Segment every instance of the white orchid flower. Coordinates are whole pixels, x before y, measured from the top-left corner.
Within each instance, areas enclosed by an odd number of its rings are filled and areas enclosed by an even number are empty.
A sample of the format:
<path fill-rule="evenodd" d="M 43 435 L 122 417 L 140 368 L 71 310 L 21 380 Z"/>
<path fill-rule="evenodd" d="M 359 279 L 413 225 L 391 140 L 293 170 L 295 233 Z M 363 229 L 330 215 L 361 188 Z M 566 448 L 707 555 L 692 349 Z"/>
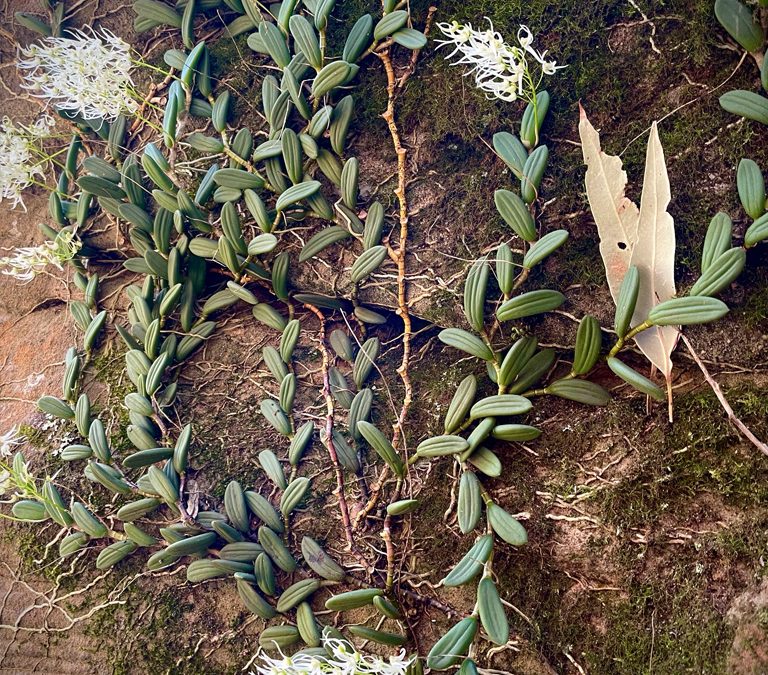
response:
<path fill-rule="evenodd" d="M 33 279 L 50 264 L 62 270 L 62 264 L 73 258 L 81 248 L 82 244 L 75 234 L 68 230 L 62 230 L 54 241 L 48 241 L 36 247 L 15 248 L 12 256 L 0 258 L 0 272 L 25 282 Z"/>
<path fill-rule="evenodd" d="M 536 80 L 530 71 L 527 56 L 532 58 L 540 67 L 540 74 L 539 78 L 555 74 L 557 70 L 566 66 L 557 66 L 555 61 L 545 59 L 547 52 L 539 52 L 533 47 L 534 35 L 526 25 L 520 25 L 517 34 L 518 45 L 508 45 L 489 19 L 489 29 L 480 32 L 472 28 L 471 24 L 462 25 L 455 21 L 448 23 L 438 23 L 437 26 L 447 39 L 436 41 L 439 46 L 451 45 L 454 49 L 445 58 L 450 59 L 457 54 L 461 55 L 452 65 L 460 65 L 468 67 L 464 75 L 474 75 L 476 86 L 491 97 L 506 101 L 515 101 L 518 97 L 531 102 L 535 96 Z"/>
<path fill-rule="evenodd" d="M 69 31 L 70 37 L 55 38 L 49 37 L 20 51 L 23 58 L 16 63 L 24 81 L 24 87 L 37 96 L 48 100 L 51 105 L 63 111 L 81 115 L 85 119 L 102 119 L 110 121 L 122 113 L 134 113 L 139 105 L 132 94 L 133 86 L 131 71 L 133 65 L 129 44 L 103 28 L 99 33 L 93 30 L 88 34 L 82 31 Z"/>
<path fill-rule="evenodd" d="M 375 655 L 370 655 L 360 652 L 348 641 L 323 635 L 323 644 L 328 656 L 320 656 L 298 653 L 292 656 L 286 656 L 280 650 L 278 659 L 264 654 L 259 655 L 260 662 L 253 675 L 404 675 L 414 659 L 406 657 L 405 651 L 401 650 L 397 655 L 389 656 L 387 660 Z"/>
<path fill-rule="evenodd" d="M 23 190 L 36 182 L 37 177 L 43 177 L 42 166 L 45 160 L 41 158 L 42 152 L 39 146 L 40 140 L 48 136 L 54 121 L 49 116 L 42 116 L 30 127 L 15 124 L 6 116 L 0 124 L 0 202 L 7 198 L 12 201 L 12 209 L 20 204 L 26 210 L 22 195 Z"/>

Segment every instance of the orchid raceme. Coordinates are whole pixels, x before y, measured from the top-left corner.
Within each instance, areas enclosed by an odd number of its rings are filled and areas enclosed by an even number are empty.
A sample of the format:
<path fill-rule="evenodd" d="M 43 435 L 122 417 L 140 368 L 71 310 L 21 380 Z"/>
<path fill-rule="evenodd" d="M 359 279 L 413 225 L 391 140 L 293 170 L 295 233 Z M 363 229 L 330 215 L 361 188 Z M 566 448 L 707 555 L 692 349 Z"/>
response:
<path fill-rule="evenodd" d="M 24 80 L 24 86 L 36 96 L 47 99 L 51 105 L 60 110 L 79 115 L 86 119 L 111 121 L 121 114 L 135 112 L 139 104 L 132 95 L 133 83 L 131 76 L 132 61 L 129 44 L 103 28 L 100 32 L 69 31 L 70 37 L 60 38 L 50 37 L 21 51 L 23 58 L 17 64 Z"/>
<path fill-rule="evenodd" d="M 253 675 L 322 675 L 331 673 L 338 675 L 404 675 L 414 659 L 407 658 L 403 650 L 385 660 L 375 655 L 365 654 L 358 651 L 348 641 L 324 635 L 322 642 L 329 656 L 322 656 L 298 653 L 292 656 L 286 656 L 281 653 L 279 658 L 273 658 L 263 654 L 259 657 L 261 661 Z"/>
<path fill-rule="evenodd" d="M 490 29 L 483 31 L 474 30 L 470 24 L 461 24 L 455 21 L 448 23 L 437 23 L 438 28 L 449 39 L 436 41 L 442 46 L 450 45 L 455 49 L 444 58 L 449 59 L 458 54 L 460 58 L 452 64 L 469 66 L 466 75 L 473 74 L 477 86 L 489 96 L 510 102 L 520 98 L 530 102 L 535 99 L 536 91 L 544 76 L 552 75 L 565 66 L 557 66 L 556 61 L 546 59 L 547 51 L 539 52 L 533 46 L 534 37 L 528 26 L 520 25 L 517 35 L 518 45 L 508 45 L 489 19 Z M 538 76 L 532 72 L 529 63 L 529 58 L 538 64 Z"/>
<path fill-rule="evenodd" d="M 9 118 L 4 118 L 0 126 L 0 203 L 5 199 L 12 200 L 12 208 L 20 204 L 25 208 L 22 196 L 23 190 L 36 182 L 36 178 L 43 176 L 42 166 L 46 159 L 40 146 L 41 140 L 49 135 L 53 122 L 49 116 L 42 116 L 30 127 L 14 124 Z"/>
<path fill-rule="evenodd" d="M 11 461 L 5 457 L 0 457 L 0 497 L 7 496 L 17 499 L 26 498 L 36 499 L 41 497 L 36 485 L 34 477 L 29 471 L 28 466 L 21 452 L 16 452 Z M 20 439 L 14 438 L 12 443 L 18 443 Z M 10 494 L 13 489 L 13 495 Z"/>
<path fill-rule="evenodd" d="M 21 442 L 22 438 L 15 427 L 0 436 L 0 496 L 5 495 L 11 488 L 16 486 L 14 471 L 14 466 L 6 461 L 13 455 L 13 448 Z M 24 464 L 24 469 L 26 472 L 26 465 Z"/>
<path fill-rule="evenodd" d="M 67 230 L 62 230 L 54 241 L 48 241 L 36 247 L 25 247 L 15 249 L 12 256 L 0 258 L 0 272 L 6 275 L 12 276 L 22 281 L 30 281 L 50 264 L 62 270 L 62 264 L 72 259 L 80 249 L 82 245 L 79 239 L 71 232 Z"/>
<path fill-rule="evenodd" d="M 0 436 L 0 457 L 9 457 L 12 455 L 14 446 L 18 445 L 23 439 L 18 433 L 15 427 Z"/>

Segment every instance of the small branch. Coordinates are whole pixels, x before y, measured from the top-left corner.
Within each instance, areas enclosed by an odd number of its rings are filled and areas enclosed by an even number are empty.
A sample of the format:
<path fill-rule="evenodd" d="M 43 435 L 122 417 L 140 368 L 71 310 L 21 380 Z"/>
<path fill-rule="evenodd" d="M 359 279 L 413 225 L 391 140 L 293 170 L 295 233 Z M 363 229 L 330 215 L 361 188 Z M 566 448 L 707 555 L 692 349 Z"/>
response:
<path fill-rule="evenodd" d="M 242 158 L 232 150 L 227 132 L 223 130 L 220 135 L 224 146 L 224 152 L 227 157 L 238 164 L 250 173 L 252 173 L 260 178 L 264 181 L 264 189 L 272 192 L 276 192 L 275 189 L 250 161 Z"/>
<path fill-rule="evenodd" d="M 751 431 L 735 414 L 732 408 L 723 393 L 719 385 L 713 378 L 685 335 L 681 333 L 681 338 L 692 357 L 702 372 L 705 379 L 715 394 L 728 417 L 730 423 L 738 430 L 756 447 L 765 455 L 768 456 L 768 446 L 757 438 Z"/>
<path fill-rule="evenodd" d="M 653 327 L 653 325 L 647 320 L 633 328 L 623 337 L 619 337 L 609 353 L 607 358 L 615 357 L 624 347 L 628 342 L 638 334 L 643 331 Z"/>
<path fill-rule="evenodd" d="M 404 433 L 403 425 L 412 401 L 412 386 L 408 369 L 410 354 L 412 327 L 407 299 L 406 268 L 406 260 L 409 217 L 406 193 L 407 172 L 406 161 L 407 151 L 402 145 L 399 131 L 395 119 L 395 103 L 400 87 L 391 61 L 389 48 L 385 51 L 376 53 L 384 67 L 387 77 L 388 105 L 382 116 L 387 123 L 397 157 L 397 167 L 398 183 L 395 193 L 398 200 L 400 229 L 398 244 L 394 254 L 398 270 L 397 275 L 398 314 L 404 323 L 402 339 L 403 351 L 401 363 L 397 370 L 404 387 L 404 393 L 402 406 L 393 430 L 393 447 L 397 450 Z"/>

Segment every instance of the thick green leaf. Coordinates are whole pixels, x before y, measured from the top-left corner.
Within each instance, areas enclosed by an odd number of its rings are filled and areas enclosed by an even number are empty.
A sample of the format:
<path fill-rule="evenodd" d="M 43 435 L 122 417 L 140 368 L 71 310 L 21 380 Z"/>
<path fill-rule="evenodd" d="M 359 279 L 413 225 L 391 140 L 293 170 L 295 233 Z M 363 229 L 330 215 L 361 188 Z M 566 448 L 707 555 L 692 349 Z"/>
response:
<path fill-rule="evenodd" d="M 744 90 L 733 90 L 722 95 L 719 100 L 721 106 L 727 111 L 740 116 L 760 122 L 764 124 L 768 125 L 768 98 L 753 92 Z"/>
<path fill-rule="evenodd" d="M 483 628 L 492 642 L 501 645 L 505 645 L 509 638 L 509 626 L 505 611 L 500 599 L 496 585 L 490 577 L 485 577 L 479 582 L 477 594 L 477 601 L 480 618 Z"/>
<path fill-rule="evenodd" d="M 413 50 L 422 49 L 427 43 L 427 37 L 420 31 L 406 27 L 395 32 L 392 36 L 393 40 L 398 44 L 408 49 Z"/>
<path fill-rule="evenodd" d="M 468 274 L 464 287 L 464 312 L 471 327 L 478 332 L 483 331 L 484 321 L 484 310 L 488 280 L 490 271 L 485 255 L 474 262 Z"/>
<path fill-rule="evenodd" d="M 436 670 L 445 670 L 457 664 L 467 652 L 477 633 L 477 619 L 473 617 L 467 617 L 452 627 L 431 649 L 427 658 L 427 667 Z"/>
<path fill-rule="evenodd" d="M 549 154 L 547 145 L 541 145 L 533 150 L 526 160 L 523 170 L 523 174 L 521 178 L 521 195 L 526 204 L 530 204 L 535 201 L 538 196 L 538 191 L 548 162 Z"/>
<path fill-rule="evenodd" d="M 768 238 L 768 214 L 766 214 L 750 225 L 745 234 L 744 240 L 744 244 L 747 248 L 751 248 L 760 242 Z"/>
<path fill-rule="evenodd" d="M 766 191 L 763 175 L 758 165 L 751 159 L 744 158 L 740 160 L 737 171 L 737 187 L 739 196 L 744 209 L 751 218 L 757 219 L 765 213 Z"/>
<path fill-rule="evenodd" d="M 639 271 L 637 267 L 631 266 L 627 271 L 622 281 L 616 306 L 614 325 L 616 332 L 619 337 L 624 337 L 630 328 L 630 323 L 635 310 L 639 291 L 639 286 L 640 282 Z"/>
<path fill-rule="evenodd" d="M 517 178 L 521 178 L 524 166 L 528 157 L 527 151 L 517 136 L 508 132 L 499 132 L 493 135 L 493 147 L 496 152 L 513 172 Z"/>
<path fill-rule="evenodd" d="M 446 435 L 455 432 L 464 421 L 474 401 L 477 389 L 477 381 L 474 375 L 469 375 L 460 383 L 452 399 L 445 417 L 444 428 Z"/>
<path fill-rule="evenodd" d="M 494 199 L 497 210 L 504 220 L 515 232 L 519 236 L 526 241 L 531 242 L 536 239 L 536 231 L 533 219 L 528 209 L 523 200 L 514 193 L 508 190 L 501 189 L 495 192 Z"/>
<path fill-rule="evenodd" d="M 338 226 L 334 225 L 325 228 L 316 234 L 304 245 L 299 256 L 299 261 L 303 262 L 311 258 L 329 246 L 333 244 L 348 238 L 351 236 L 347 230 Z"/>
<path fill-rule="evenodd" d="M 495 417 L 521 415 L 530 411 L 532 407 L 531 401 L 525 397 L 513 394 L 501 394 L 487 397 L 474 404 L 470 410 L 470 417 L 473 419 L 488 417 Z"/>
<path fill-rule="evenodd" d="M 753 11 L 739 0 L 716 0 L 714 6 L 715 14 L 718 20 L 730 35 L 745 49 L 750 52 L 757 52 L 762 48 L 765 37 L 762 28 L 753 16 Z"/>
<path fill-rule="evenodd" d="M 689 297 L 673 298 L 657 305 L 651 309 L 648 315 L 648 321 L 655 325 L 691 325 L 712 322 L 722 317 L 729 311 L 727 305 L 721 301 L 714 298 L 695 296 Z"/>
<path fill-rule="evenodd" d="M 290 206 L 316 193 L 320 187 L 319 181 L 309 180 L 290 187 L 281 194 L 277 200 L 275 207 L 277 211 L 281 211 Z"/>
<path fill-rule="evenodd" d="M 464 330 L 455 328 L 450 328 L 442 330 L 438 336 L 441 342 L 477 357 L 489 361 L 493 360 L 493 353 L 487 345 L 478 337 Z"/>
<path fill-rule="evenodd" d="M 708 227 L 702 251 L 701 268 L 702 275 L 717 258 L 731 247 L 732 239 L 732 230 L 733 226 L 732 221 L 729 215 L 723 212 L 719 212 L 712 219 Z M 765 221 L 768 223 L 768 216 Z"/>
<path fill-rule="evenodd" d="M 712 296 L 729 286 L 742 272 L 746 263 L 746 251 L 742 248 L 732 248 L 719 256 L 707 269 L 701 276 L 690 290 L 688 295 Z"/>
<path fill-rule="evenodd" d="M 467 583 L 477 576 L 482 570 L 484 565 L 490 557 L 493 547 L 493 537 L 487 534 L 478 538 L 473 545 L 460 561 L 454 567 L 448 575 L 442 581 L 443 585 L 450 587 L 458 586 Z"/>
<path fill-rule="evenodd" d="M 521 546 L 527 543 L 527 533 L 521 524 L 512 516 L 501 507 L 494 503 L 487 504 L 487 514 L 489 523 L 496 534 L 507 543 L 514 546 Z"/>
<path fill-rule="evenodd" d="M 511 298 L 503 303 L 497 310 L 497 318 L 501 321 L 518 319 L 554 310 L 561 306 L 565 300 L 565 296 L 557 291 L 546 289 L 539 289 Z"/>
<path fill-rule="evenodd" d="M 417 455 L 421 457 L 430 458 L 444 456 L 464 452 L 468 447 L 467 441 L 462 437 L 451 435 L 444 435 L 430 438 L 425 440 L 420 443 L 416 450 Z"/>
<path fill-rule="evenodd" d="M 460 480 L 457 504 L 457 513 L 459 526 L 463 534 L 466 534 L 473 530 L 477 525 L 482 514 L 482 507 L 483 503 L 480 483 L 474 472 L 470 471 L 464 471 Z"/>
<path fill-rule="evenodd" d="M 545 389 L 546 393 L 577 402 L 588 405 L 595 405 L 599 406 L 606 405 L 610 400 L 610 395 L 604 388 L 597 384 L 586 380 L 572 379 L 561 379 L 552 383 Z"/>
<path fill-rule="evenodd" d="M 572 373 L 576 375 L 582 375 L 587 373 L 593 368 L 599 357 L 602 341 L 602 336 L 600 326 L 597 320 L 589 315 L 585 315 L 581 321 L 577 331 L 574 359 L 572 369 Z"/>
<path fill-rule="evenodd" d="M 611 370 L 618 376 L 633 387 L 659 401 L 664 400 L 665 394 L 663 390 L 650 380 L 625 364 L 617 358 L 609 358 L 607 362 Z"/>
<path fill-rule="evenodd" d="M 375 271 L 383 262 L 387 256 L 387 248 L 381 244 L 367 249 L 361 254 L 353 264 L 350 273 L 350 277 L 353 283 L 358 283 L 362 281 Z"/>
<path fill-rule="evenodd" d="M 523 262 L 523 267 L 527 269 L 531 269 L 550 255 L 566 242 L 570 234 L 565 230 L 555 230 L 545 235 L 539 240 L 534 243 L 524 257 Z"/>
<path fill-rule="evenodd" d="M 397 475 L 402 476 L 404 468 L 402 461 L 388 440 L 381 431 L 372 424 L 366 421 L 362 420 L 357 423 L 357 427 L 364 438 L 394 472 Z"/>

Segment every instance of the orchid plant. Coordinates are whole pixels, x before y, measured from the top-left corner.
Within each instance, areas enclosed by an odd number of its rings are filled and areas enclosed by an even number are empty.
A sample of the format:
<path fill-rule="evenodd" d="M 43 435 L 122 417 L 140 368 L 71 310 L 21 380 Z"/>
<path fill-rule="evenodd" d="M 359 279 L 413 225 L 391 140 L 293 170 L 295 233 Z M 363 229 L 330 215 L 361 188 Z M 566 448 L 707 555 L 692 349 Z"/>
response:
<path fill-rule="evenodd" d="M 490 27 L 486 30 L 475 30 L 470 23 L 462 24 L 456 21 L 436 24 L 447 39 L 435 41 L 441 47 L 452 46 L 454 50 L 445 56 L 445 60 L 460 56 L 453 64 L 468 67 L 465 75 L 473 75 L 476 86 L 490 98 L 496 98 L 505 102 L 512 102 L 521 99 L 533 105 L 534 118 L 538 118 L 537 92 L 545 77 L 555 75 L 558 70 L 567 67 L 547 58 L 547 51 L 540 52 L 533 47 L 534 35 L 527 25 L 520 25 L 516 35 L 517 45 L 510 45 L 494 27 L 490 19 L 486 18 Z M 530 59 L 537 64 L 537 70 L 533 69 Z"/>
<path fill-rule="evenodd" d="M 327 27 L 333 1 L 282 2 L 276 16 L 234 1 L 225 4 L 240 15 L 228 25 L 229 36 L 250 31 L 247 42 L 264 67 L 257 129 L 234 128 L 232 92 L 210 76 L 212 54 L 204 41 L 194 42 L 195 14 L 210 7 L 190 1 L 176 9 L 155 0 L 136 0 L 138 25 L 143 31 L 165 24 L 180 28 L 186 50 L 168 49 L 163 57 L 173 71 L 159 136 L 150 143 L 129 135 L 126 118 L 139 115 L 129 45 L 107 31 L 78 31 L 24 48 L 19 66 L 28 89 L 59 111 L 94 123 L 91 128 L 107 139 L 108 156 L 80 159 L 82 126 L 78 126 L 49 205 L 57 227 L 43 226 L 49 241 L 0 260 L 3 272 L 27 281 L 47 266 L 71 262 L 84 299 L 69 303 L 83 342 L 68 350 L 61 398 L 46 395 L 37 402 L 40 410 L 77 431 L 77 441 L 62 449 L 60 460 L 82 464 L 85 479 L 115 495 L 102 512 L 81 502 L 78 495 L 46 477 L 39 492 L 20 452 L 6 471 L 6 482 L 18 488 L 11 511 L 18 520 L 55 522 L 66 533 L 58 548 L 61 558 L 98 546 L 95 566 L 102 571 L 148 549 L 148 570 L 165 569 L 191 557 L 185 573 L 189 584 L 218 579 L 234 584 L 245 608 L 264 622 L 258 644 L 278 656 L 261 655 L 257 675 L 320 673 L 402 675 L 421 671 L 422 659 L 402 651 L 385 659 L 361 652 L 338 632 L 320 631 L 314 596 L 334 587 L 324 606 L 330 613 L 370 608 L 377 626 L 344 624 L 349 634 L 387 646 L 407 645 L 411 600 L 425 601 L 399 573 L 398 525 L 421 501 L 411 478 L 416 463 L 454 462 L 461 476 L 455 512 L 457 528 L 475 541 L 441 583 L 445 586 L 476 585 L 475 605 L 434 644 L 424 662 L 430 669 L 476 673 L 480 639 L 510 645 L 510 629 L 493 564 L 496 545 L 525 546 L 528 532 L 487 483 L 503 473 L 492 444 L 534 441 L 542 430 L 519 422 L 539 396 L 552 395 L 590 405 L 606 405 L 611 395 L 587 377 L 601 356 L 602 336 L 597 320 L 585 316 L 579 327 L 572 371 L 551 381 L 558 359 L 529 335 L 507 345 L 501 325 L 559 309 L 566 297 L 552 288 L 520 292 L 531 271 L 569 239 L 565 229 L 542 235 L 536 220 L 550 150 L 539 138 L 550 100 L 541 83 L 564 67 L 534 47 L 534 33 L 521 24 L 513 46 L 492 25 L 483 32 L 455 22 L 437 24 L 448 46 L 487 97 L 526 102 L 518 133 L 498 132 L 492 145 L 519 183 L 494 193 L 498 214 L 510 229 L 493 260 L 485 256 L 472 263 L 464 289 L 464 311 L 471 331 L 451 327 L 440 332 L 440 341 L 479 360 L 498 393 L 484 397 L 473 374 L 459 384 L 444 420 L 444 434 L 423 439 L 408 456 L 403 449 L 408 435 L 410 327 L 407 281 L 407 165 L 395 114 L 398 82 L 391 56 L 404 47 L 408 74 L 427 41 L 398 2 L 384 0 L 381 18 L 361 15 L 340 45 L 328 45 Z M 286 448 L 257 455 L 263 473 L 248 490 L 234 477 L 226 486 L 223 499 L 204 511 L 188 485 L 196 472 L 190 411 L 176 408 L 181 370 L 219 327 L 219 316 L 236 305 L 246 305 L 255 319 L 280 335 L 279 349 L 266 345 L 261 358 L 272 376 L 259 409 Z M 108 318 L 98 306 L 99 278 L 83 264 L 81 242 L 95 213 L 105 213 L 125 225 L 133 252 L 123 266 L 144 281 L 127 286 L 127 321 L 114 324 L 126 348 L 125 371 L 132 388 L 124 398 L 130 453 L 115 448 L 81 381 Z M 397 214 L 389 214 L 380 201 L 365 202 L 359 187 L 360 164 L 347 145 L 356 102 L 350 90 L 363 62 L 374 55 L 383 63 L 388 85 L 387 121 L 398 163 Z M 359 303 L 358 291 L 389 262 L 397 265 L 398 316 L 403 321 L 401 377 L 407 392 L 392 436 L 382 431 L 387 410 L 369 382 L 387 368 L 376 364 L 383 346 L 376 325 L 395 320 Z M 303 475 L 303 457 L 313 449 L 318 435 L 335 475 L 340 520 L 351 564 L 342 565 L 308 534 L 299 541 L 290 518 L 312 493 L 314 476 Z M 293 286 L 297 267 L 342 242 L 353 259 L 343 294 L 328 296 Z M 361 550 L 355 532 L 372 517 L 381 522 L 385 552 Z M 366 485 L 366 463 L 379 471 L 368 502 L 351 510 L 346 499 L 359 499 L 344 480 Z M 296 348 L 310 321 L 318 320 L 312 356 Z M 200 172 L 177 172 L 177 159 L 191 149 L 204 155 L 193 160 Z M 313 389 L 325 411 L 318 424 L 317 406 L 296 395 L 298 387 Z M 38 174 L 18 141 L 9 141 L 27 168 L 27 184 Z M 296 249 L 296 222 L 318 230 Z M 10 176 L 8 195 L 18 200 L 25 176 Z M 393 246 L 387 216 L 399 224 L 400 248 Z M 500 297 L 492 299 L 491 267 L 499 282 Z M 286 656 L 300 642 L 308 648 Z M 321 373 L 321 390 L 310 376 Z"/>

